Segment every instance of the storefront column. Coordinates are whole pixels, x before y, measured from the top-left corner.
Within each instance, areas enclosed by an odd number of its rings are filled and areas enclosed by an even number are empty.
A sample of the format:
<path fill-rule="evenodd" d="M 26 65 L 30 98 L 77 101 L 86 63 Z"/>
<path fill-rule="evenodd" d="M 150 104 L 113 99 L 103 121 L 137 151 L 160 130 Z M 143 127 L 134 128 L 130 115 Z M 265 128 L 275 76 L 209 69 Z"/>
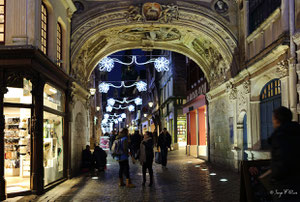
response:
<path fill-rule="evenodd" d="M 4 154 L 5 156 L 4 147 L 4 136 L 5 118 L 3 113 L 4 93 L 5 95 L 8 91 L 5 85 L 4 80 L 4 74 L 3 70 L 0 70 L 0 200 L 5 200 L 6 198 L 6 182 L 4 177 L 5 173 L 5 161 Z"/>
<path fill-rule="evenodd" d="M 43 193 L 44 187 L 44 177 L 43 154 L 43 100 L 43 95 L 45 82 L 39 77 L 37 78 L 36 78 L 32 81 L 33 85 L 32 93 L 33 101 L 34 109 L 33 107 L 32 129 L 32 167 L 31 184 L 31 188 L 33 192 L 33 193 L 38 194 L 38 195 Z"/>
<path fill-rule="evenodd" d="M 71 139 L 72 119 L 72 114 L 71 109 L 73 108 L 72 91 L 73 90 L 68 90 L 66 94 L 66 115 L 64 125 L 65 130 L 64 135 L 64 177 L 69 179 L 72 177 L 71 164 Z"/>

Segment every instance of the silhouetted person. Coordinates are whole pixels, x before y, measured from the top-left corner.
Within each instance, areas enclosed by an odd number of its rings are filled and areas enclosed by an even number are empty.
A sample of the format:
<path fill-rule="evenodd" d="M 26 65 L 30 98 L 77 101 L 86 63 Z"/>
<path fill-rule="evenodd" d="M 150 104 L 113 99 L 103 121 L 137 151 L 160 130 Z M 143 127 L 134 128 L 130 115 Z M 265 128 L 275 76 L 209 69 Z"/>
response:
<path fill-rule="evenodd" d="M 133 135 L 130 136 L 130 150 L 131 154 L 134 159 L 137 159 L 138 157 L 140 146 L 141 140 L 142 142 L 142 137 L 139 133 L 138 131 L 135 131 Z"/>
<path fill-rule="evenodd" d="M 156 127 L 152 134 L 153 138 L 152 136 L 154 146 L 157 146 L 158 136 L 157 130 Z"/>
<path fill-rule="evenodd" d="M 117 135 L 115 130 L 113 130 L 111 135 L 110 136 L 109 141 L 110 141 L 109 143 L 110 151 L 113 144 L 114 140 L 115 140 Z"/>
<path fill-rule="evenodd" d="M 171 136 L 168 132 L 166 128 L 164 128 L 162 132 L 159 136 L 158 139 L 157 148 L 160 149 L 162 161 L 162 167 L 166 169 L 167 161 L 168 148 L 171 148 Z"/>
<path fill-rule="evenodd" d="M 144 136 L 143 140 L 140 145 L 140 161 L 142 165 L 143 178 L 143 182 L 142 185 L 145 186 L 146 180 L 146 171 L 148 168 L 150 179 L 149 187 L 150 186 L 152 186 L 153 182 L 153 170 L 152 166 L 154 157 L 153 144 L 153 140 L 152 135 L 150 132 L 146 132 Z"/>
<path fill-rule="evenodd" d="M 100 171 L 104 171 L 104 170 L 106 166 L 107 161 L 106 157 L 107 159 L 107 155 L 106 153 L 103 149 L 98 146 L 96 146 L 93 153 L 93 159 L 95 164 L 94 164 L 96 169 L 98 169 Z"/>
<path fill-rule="evenodd" d="M 90 150 L 90 146 L 88 145 L 86 145 L 86 149 L 82 151 L 82 167 L 83 169 L 87 169 L 91 170 L 92 166 L 92 155 Z"/>
<path fill-rule="evenodd" d="M 281 195 L 281 197 L 276 196 L 278 201 L 300 201 L 300 191 L 299 187 L 300 181 L 300 147 L 299 149 L 300 141 L 300 125 L 296 122 L 292 122 L 292 112 L 288 109 L 284 107 L 281 107 L 275 110 L 274 110 L 272 119 L 274 128 L 275 129 L 268 141 L 271 146 L 271 153 L 272 157 L 271 162 L 271 169 L 272 183 L 274 188 L 279 192 L 283 192 L 286 190 L 290 191 L 289 193 L 285 193 Z M 296 191 L 299 194 L 295 194 Z"/>
<path fill-rule="evenodd" d="M 119 186 L 123 186 L 125 185 L 123 181 L 123 174 L 125 175 L 126 179 L 126 186 L 130 188 L 136 187 L 131 183 L 129 169 L 129 164 L 128 157 L 129 159 L 128 144 L 128 129 L 126 128 L 124 128 L 116 138 L 116 140 L 114 141 L 121 140 L 122 150 L 122 154 L 118 156 L 114 157 L 119 161 Z"/>

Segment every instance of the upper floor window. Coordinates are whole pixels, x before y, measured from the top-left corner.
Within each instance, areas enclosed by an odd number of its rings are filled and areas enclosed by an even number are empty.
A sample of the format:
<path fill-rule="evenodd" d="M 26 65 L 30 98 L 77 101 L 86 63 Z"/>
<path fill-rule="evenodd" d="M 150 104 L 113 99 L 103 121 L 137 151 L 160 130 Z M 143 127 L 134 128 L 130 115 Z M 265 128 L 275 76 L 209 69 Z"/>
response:
<path fill-rule="evenodd" d="M 41 10 L 41 49 L 44 54 L 47 54 L 48 34 L 48 15 L 47 8 L 44 3 L 42 3 Z"/>
<path fill-rule="evenodd" d="M 281 0 L 252 0 L 250 1 L 249 2 L 249 34 L 250 34 L 266 20 L 281 4 Z"/>
<path fill-rule="evenodd" d="M 5 0 L 0 0 L 0 44 L 3 43 L 4 43 L 5 39 Z"/>
<path fill-rule="evenodd" d="M 60 23 L 57 23 L 57 65 L 60 67 L 62 67 L 62 28 Z"/>

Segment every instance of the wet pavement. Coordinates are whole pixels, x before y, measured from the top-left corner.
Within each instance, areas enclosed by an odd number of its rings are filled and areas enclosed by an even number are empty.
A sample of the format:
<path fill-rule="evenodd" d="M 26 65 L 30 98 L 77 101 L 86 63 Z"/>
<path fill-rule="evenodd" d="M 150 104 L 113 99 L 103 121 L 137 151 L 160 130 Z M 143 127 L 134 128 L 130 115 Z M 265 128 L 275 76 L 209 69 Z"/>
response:
<path fill-rule="evenodd" d="M 142 187 L 142 179 L 141 166 L 138 164 L 130 164 L 130 171 L 133 183 L 137 186 L 134 188 L 118 187 L 118 163 L 109 157 L 108 162 L 108 168 L 104 173 L 100 173 L 97 178 L 95 175 L 89 176 L 89 174 L 74 178 L 63 183 L 39 197 L 33 196 L 22 197 L 19 201 L 97 201 L 101 202 L 106 201 L 130 201 L 165 201 L 180 202 L 187 201 L 191 202 L 198 201 L 232 202 L 239 201 L 239 174 L 229 170 L 206 163 L 202 160 L 186 156 L 183 150 L 169 152 L 167 170 L 163 170 L 160 165 L 153 163 L 154 173 L 154 183 L 153 187 Z M 220 181 L 222 179 L 229 180 L 225 182 Z M 149 176 L 147 175 L 148 184 L 149 180 Z M 8 200 L 13 202 L 13 199 Z M 212 175 L 214 173 L 217 175 Z"/>

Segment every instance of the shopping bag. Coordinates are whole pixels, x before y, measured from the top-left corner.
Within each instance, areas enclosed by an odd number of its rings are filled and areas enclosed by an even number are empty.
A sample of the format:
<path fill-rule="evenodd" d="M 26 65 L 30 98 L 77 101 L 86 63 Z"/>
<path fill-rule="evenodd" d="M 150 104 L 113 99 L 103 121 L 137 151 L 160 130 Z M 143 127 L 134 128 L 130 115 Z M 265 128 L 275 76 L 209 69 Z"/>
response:
<path fill-rule="evenodd" d="M 159 164 L 163 163 L 162 162 L 161 152 L 155 152 L 155 163 Z"/>

